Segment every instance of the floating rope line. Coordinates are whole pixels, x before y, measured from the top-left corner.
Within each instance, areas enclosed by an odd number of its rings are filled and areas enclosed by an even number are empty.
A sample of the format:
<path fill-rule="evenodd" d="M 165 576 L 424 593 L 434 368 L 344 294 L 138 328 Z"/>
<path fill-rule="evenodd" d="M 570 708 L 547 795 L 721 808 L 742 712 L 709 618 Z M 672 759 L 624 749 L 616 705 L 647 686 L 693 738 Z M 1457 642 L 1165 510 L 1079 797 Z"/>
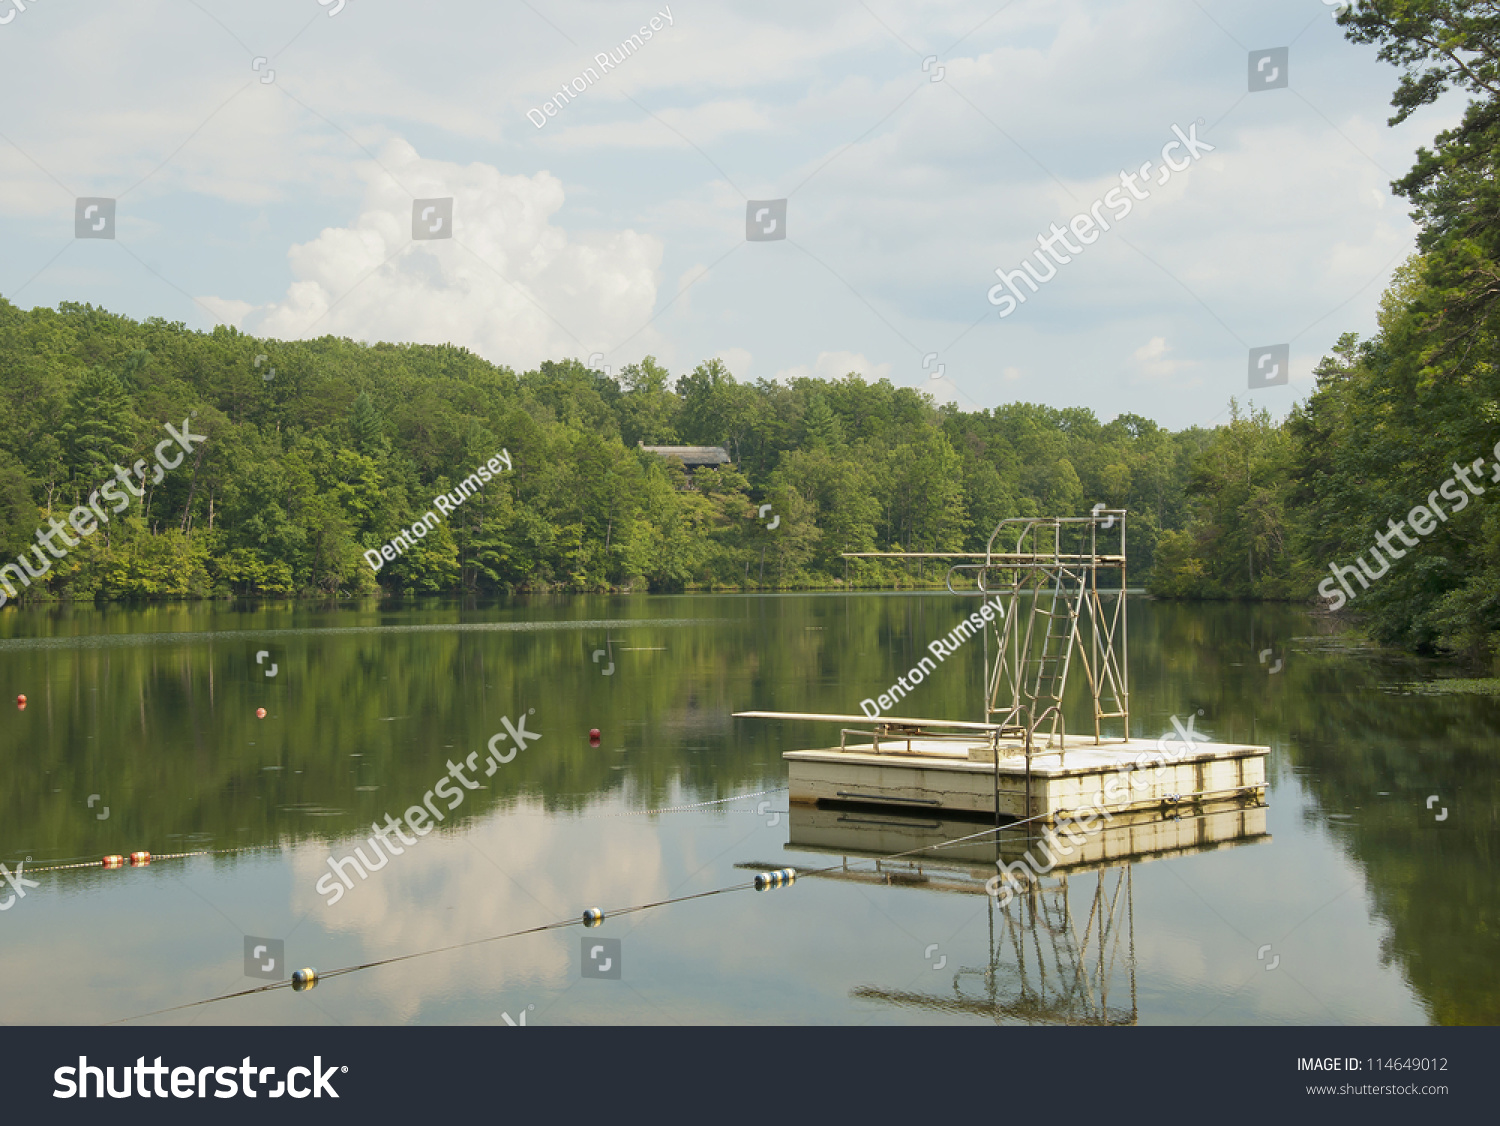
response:
<path fill-rule="evenodd" d="M 89 860 L 77 861 L 72 858 L 60 858 L 33 867 L 29 859 L 19 863 L 26 865 L 25 872 L 37 873 L 94 868 L 119 868 L 128 865 L 132 867 L 143 867 L 160 861 L 184 859 L 199 856 L 223 855 L 250 851 L 281 850 L 284 846 L 280 844 L 268 845 L 255 845 L 164 854 L 158 854 L 140 851 L 123 854 L 112 854 Z"/>
<path fill-rule="evenodd" d="M 582 917 L 548 923 L 525 929 L 359 964 L 327 971 L 316 971 L 316 980 L 320 981 L 364 970 L 511 938 L 579 925 L 596 927 L 595 916 L 601 923 L 603 914 L 624 915 L 653 908 L 756 887 L 752 882 L 639 905 L 616 909 L 594 915 L 595 908 Z M 236 998 L 294 987 L 298 984 L 291 979 L 117 1020 L 105 1024 L 119 1024 Z"/>
<path fill-rule="evenodd" d="M 512 938 L 575 926 L 596 927 L 608 916 L 621 916 L 665 906 L 736 892 L 791 885 L 796 876 L 807 876 L 848 870 L 848 866 L 842 863 L 821 868 L 801 870 L 783 869 L 771 873 L 771 880 L 762 872 L 753 881 L 608 911 L 591 908 L 578 917 L 547 923 L 524 929 L 326 971 L 315 971 L 315 980 L 320 981 L 364 970 Z M 299 988 L 293 980 L 286 980 L 116 1020 L 106 1024 L 118 1024 L 184 1010 L 222 1001 L 289 988 Z M 958 838 L 858 863 L 876 864 L 942 848 L 1000 832 L 1049 816 L 1045 813 L 998 827 L 992 827 Z"/>
<path fill-rule="evenodd" d="M 736 795 L 732 797 L 691 804 L 645 810 L 631 810 L 592 816 L 603 817 L 637 816 L 697 809 L 770 794 L 787 792 L 788 788 L 784 786 L 756 792 Z"/>

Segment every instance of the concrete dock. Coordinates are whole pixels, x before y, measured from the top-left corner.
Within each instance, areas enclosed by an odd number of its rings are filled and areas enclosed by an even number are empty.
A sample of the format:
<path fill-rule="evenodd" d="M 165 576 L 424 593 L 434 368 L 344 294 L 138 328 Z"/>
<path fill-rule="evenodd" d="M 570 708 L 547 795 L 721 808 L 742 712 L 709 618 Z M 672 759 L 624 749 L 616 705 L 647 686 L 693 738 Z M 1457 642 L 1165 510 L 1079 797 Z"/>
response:
<path fill-rule="evenodd" d="M 895 734 L 880 736 L 878 742 L 783 752 L 789 771 L 789 798 L 793 803 L 872 806 L 915 813 L 943 811 L 992 816 L 1014 819 L 1037 817 L 1048 824 L 1063 816 L 1087 816 L 1091 810 L 1114 814 L 1185 807 L 1195 809 L 1264 804 L 1268 747 L 1242 744 L 1133 739 L 1095 743 L 1091 737 L 1070 736 L 1061 750 L 1032 749 L 1029 773 L 1023 744 L 1001 739 L 997 752 L 979 738 L 928 738 Z"/>

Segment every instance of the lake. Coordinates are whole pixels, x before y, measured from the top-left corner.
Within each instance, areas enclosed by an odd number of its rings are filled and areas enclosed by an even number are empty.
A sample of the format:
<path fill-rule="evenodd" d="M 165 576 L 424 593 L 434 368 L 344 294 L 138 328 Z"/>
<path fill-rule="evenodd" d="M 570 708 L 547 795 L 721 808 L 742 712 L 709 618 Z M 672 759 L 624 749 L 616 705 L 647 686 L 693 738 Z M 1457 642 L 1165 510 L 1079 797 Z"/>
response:
<path fill-rule="evenodd" d="M 891 859 L 888 854 L 984 831 L 984 824 L 788 806 L 781 751 L 837 743 L 836 725 L 731 718 L 740 709 L 850 713 L 915 663 L 971 607 L 944 593 L 530 597 L 503 601 L 54 608 L 0 614 L 0 667 L 9 701 L 0 737 L 0 859 L 36 883 L 0 893 L 5 1023 L 369 1024 L 1116 1023 L 1495 1023 L 1500 1020 L 1500 700 L 1431 690 L 1445 666 L 1378 653 L 1303 608 L 1128 601 L 1132 735 L 1156 739 L 1189 715 L 1208 737 L 1270 745 L 1268 805 L 1250 814 L 1157 826 L 1168 845 L 1099 866 L 1062 870 L 1004 909 L 981 890 L 1000 846 L 992 833 L 950 849 Z M 463 801 L 375 871 L 330 883 L 329 860 L 372 851 L 372 826 L 420 805 L 443 777 Z M 984 655 L 977 640 L 946 661 L 903 705 L 903 713 L 978 720 Z M 321 973 L 397 960 L 324 978 L 309 992 L 280 988 L 195 1006 L 315 966 Z M 484 771 L 490 745 L 509 720 L 540 737 Z M 757 869 L 797 868 L 791 887 L 745 891 Z M 151 851 L 149 866 L 104 869 L 101 856 Z M 588 907 L 606 912 L 599 928 L 576 925 Z M 450 762 L 477 788 L 454 786 Z"/>

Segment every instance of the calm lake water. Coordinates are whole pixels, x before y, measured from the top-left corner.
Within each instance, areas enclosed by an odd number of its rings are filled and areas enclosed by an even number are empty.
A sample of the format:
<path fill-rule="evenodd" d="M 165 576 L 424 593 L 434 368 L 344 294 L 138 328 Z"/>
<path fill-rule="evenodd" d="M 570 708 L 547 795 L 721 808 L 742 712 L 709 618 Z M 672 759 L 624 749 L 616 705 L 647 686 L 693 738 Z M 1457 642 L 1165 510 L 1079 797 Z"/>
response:
<path fill-rule="evenodd" d="M 982 824 L 787 807 L 782 751 L 837 742 L 834 726 L 730 718 L 735 709 L 855 712 L 954 626 L 970 605 L 941 594 L 529 598 L 501 603 L 49 610 L 0 614 L 0 685 L 30 701 L 0 722 L 0 859 L 38 882 L 0 914 L 4 1023 L 431 1024 L 552 1024 L 1117 1022 L 1122 1023 L 1500 1023 L 1500 701 L 1420 690 L 1446 669 L 1372 653 L 1294 607 L 1175 606 L 1130 597 L 1131 734 L 1156 739 L 1189 714 L 1210 737 L 1271 745 L 1267 809 L 1161 826 L 1154 854 L 1063 872 L 1003 911 L 981 890 L 1000 847 L 987 837 L 916 859 L 880 856 L 976 832 Z M 440 777 L 522 716 L 540 738 L 479 783 L 441 825 L 330 905 L 316 883 L 381 821 L 420 804 Z M 285 966 L 329 971 L 472 942 L 476 944 L 326 978 L 309 993 L 280 989 L 148 1017 L 143 1015 L 264 984 L 246 973 L 246 938 L 283 941 Z M 915 692 L 906 713 L 978 719 L 983 654 L 976 640 Z M 806 871 L 789 889 L 734 891 L 624 914 L 619 909 L 748 883 L 756 866 Z M 210 854 L 103 871 L 100 856 L 136 851 Z M 478 940 L 577 918 L 592 906 L 610 915 L 597 930 L 574 925 L 485 943 Z M 583 977 L 586 949 L 613 939 L 591 964 L 619 977 Z"/>

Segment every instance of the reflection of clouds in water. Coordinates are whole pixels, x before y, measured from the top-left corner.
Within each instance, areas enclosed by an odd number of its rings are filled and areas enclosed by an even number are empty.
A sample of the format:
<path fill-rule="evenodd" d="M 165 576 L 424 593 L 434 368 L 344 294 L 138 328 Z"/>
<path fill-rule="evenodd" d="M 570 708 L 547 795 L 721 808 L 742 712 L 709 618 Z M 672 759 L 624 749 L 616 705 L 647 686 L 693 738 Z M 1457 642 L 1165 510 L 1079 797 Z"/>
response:
<path fill-rule="evenodd" d="M 326 858 L 351 855 L 356 844 L 371 854 L 368 842 L 343 840 L 331 851 L 301 849 L 294 855 L 291 911 L 333 933 L 354 932 L 362 962 L 414 953 L 582 916 L 585 907 L 613 908 L 663 898 L 668 890 L 658 826 L 625 818 L 567 818 L 546 815 L 540 803 L 523 801 L 513 810 L 464 827 L 459 833 L 434 831 L 404 850 L 364 881 L 351 871 L 355 886 L 330 908 L 314 886 L 330 870 Z M 564 988 L 577 973 L 575 936 L 579 929 L 555 932 L 567 941 L 510 939 L 401 964 L 402 987 L 388 996 L 398 1009 L 379 1019 L 410 1020 L 418 1014 L 423 998 L 443 993 L 497 989 L 519 977 L 546 982 L 548 988 Z"/>

